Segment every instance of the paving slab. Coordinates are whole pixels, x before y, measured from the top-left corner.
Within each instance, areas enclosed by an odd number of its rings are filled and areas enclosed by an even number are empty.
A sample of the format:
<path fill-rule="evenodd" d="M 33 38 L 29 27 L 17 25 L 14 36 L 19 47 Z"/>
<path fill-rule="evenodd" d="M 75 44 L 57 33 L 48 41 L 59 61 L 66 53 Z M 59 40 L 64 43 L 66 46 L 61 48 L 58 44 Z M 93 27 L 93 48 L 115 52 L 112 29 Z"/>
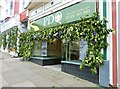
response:
<path fill-rule="evenodd" d="M 19 82 L 26 81 L 26 78 L 24 77 L 19 76 L 21 75 L 10 75 L 12 76 L 7 76 L 5 77 L 6 81 L 10 84 L 13 84 Z"/>
<path fill-rule="evenodd" d="M 44 77 L 39 78 L 41 79 L 35 79 L 31 82 L 34 82 L 35 85 L 37 85 L 37 87 L 62 87 L 62 86 Z"/>
<path fill-rule="evenodd" d="M 38 65 L 28 61 L 20 61 L 19 58 L 12 58 L 11 56 L 4 53 L 3 52 L 4 59 L 2 60 L 3 64 L 3 65 L 4 66 L 0 67 L 2 70 L 2 76 L 3 80 L 2 78 L 3 85 L 1 86 L 7 87 L 11 86 L 12 87 L 99 87 L 95 84 L 90 82 L 76 77 L 69 74 L 67 74 L 63 72 L 60 71 L 60 65 L 48 66 L 45 67 L 43 66 Z"/>
<path fill-rule="evenodd" d="M 36 87 L 36 85 L 29 81 L 24 81 L 22 82 L 16 83 L 11 85 L 11 87 Z"/>

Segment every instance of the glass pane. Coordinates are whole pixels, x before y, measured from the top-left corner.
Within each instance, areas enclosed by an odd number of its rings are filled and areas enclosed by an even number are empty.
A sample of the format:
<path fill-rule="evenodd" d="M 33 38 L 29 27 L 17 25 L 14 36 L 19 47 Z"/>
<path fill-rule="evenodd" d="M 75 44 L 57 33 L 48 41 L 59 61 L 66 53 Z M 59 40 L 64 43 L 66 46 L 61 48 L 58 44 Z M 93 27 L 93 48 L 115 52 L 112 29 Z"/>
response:
<path fill-rule="evenodd" d="M 47 48 L 48 56 L 61 57 L 62 55 L 62 49 L 61 51 L 62 45 L 62 41 L 60 40 L 56 40 L 52 41 L 50 43 L 50 41 L 47 43 L 48 47 Z"/>
<path fill-rule="evenodd" d="M 62 59 L 63 61 L 68 60 L 69 60 L 69 42 L 68 44 L 67 42 L 63 44 L 62 47 Z"/>
<path fill-rule="evenodd" d="M 83 61 L 86 55 L 86 52 L 88 48 L 87 41 L 84 41 L 83 39 L 80 41 L 77 40 L 72 42 L 73 43 L 66 42 L 63 44 L 62 53 L 62 57 L 63 61 L 65 61 L 78 62 Z"/>
<path fill-rule="evenodd" d="M 69 60 L 79 60 L 79 52 L 80 42 L 79 41 L 75 41 L 70 44 L 70 48 L 68 49 L 70 49 L 69 52 Z"/>
<path fill-rule="evenodd" d="M 86 52 L 88 48 L 87 41 L 86 41 L 82 39 L 80 42 L 80 60 L 82 60 L 83 61 L 86 56 Z"/>
<path fill-rule="evenodd" d="M 36 40 L 34 47 L 34 49 L 32 53 L 32 56 L 37 56 L 35 57 L 41 56 L 41 41 L 37 42 Z"/>

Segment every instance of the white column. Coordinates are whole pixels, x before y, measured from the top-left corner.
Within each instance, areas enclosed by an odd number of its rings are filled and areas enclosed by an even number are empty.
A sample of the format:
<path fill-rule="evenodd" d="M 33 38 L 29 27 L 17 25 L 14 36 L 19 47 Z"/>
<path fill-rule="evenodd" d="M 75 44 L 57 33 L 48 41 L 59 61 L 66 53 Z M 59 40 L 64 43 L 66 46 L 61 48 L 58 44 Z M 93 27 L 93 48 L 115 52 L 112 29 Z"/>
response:
<path fill-rule="evenodd" d="M 109 43 L 109 47 L 107 49 L 107 60 L 104 60 L 104 65 L 100 67 L 99 68 L 99 81 L 100 85 L 105 87 L 109 87 L 109 84 L 112 78 L 112 74 L 111 76 L 112 72 L 111 69 L 112 69 L 111 65 L 112 61 L 111 63 L 112 57 L 112 33 L 108 36 L 107 41 Z M 109 28 L 113 25 L 110 24 L 112 24 L 111 17 L 111 13 L 110 9 L 111 11 L 110 7 L 111 8 L 109 4 L 110 4 L 110 0 L 106 0 L 106 18 L 109 22 L 106 24 L 108 29 Z M 103 17 L 103 0 L 99 0 L 99 10 L 100 18 L 102 21 Z M 101 52 L 103 53 L 103 49 Z"/>
<path fill-rule="evenodd" d="M 100 19 L 103 19 L 103 0 L 99 0 L 99 11 Z"/>
<path fill-rule="evenodd" d="M 107 49 L 107 60 L 109 60 L 109 74 L 110 84 L 113 85 L 113 77 L 112 79 L 113 75 L 113 72 L 112 67 L 113 69 L 112 62 L 112 34 L 111 32 L 108 36 L 107 41 L 109 44 L 108 48 Z M 107 18 L 108 22 L 107 25 L 107 29 L 110 28 L 112 28 L 112 0 L 106 0 L 107 2 Z"/>
<path fill-rule="evenodd" d="M 99 10 L 100 20 L 104 19 L 103 18 L 103 0 L 99 0 Z M 102 54 L 103 52 L 103 48 L 101 52 Z"/>
<path fill-rule="evenodd" d="M 30 21 L 28 17 L 27 29 L 30 30 Z"/>

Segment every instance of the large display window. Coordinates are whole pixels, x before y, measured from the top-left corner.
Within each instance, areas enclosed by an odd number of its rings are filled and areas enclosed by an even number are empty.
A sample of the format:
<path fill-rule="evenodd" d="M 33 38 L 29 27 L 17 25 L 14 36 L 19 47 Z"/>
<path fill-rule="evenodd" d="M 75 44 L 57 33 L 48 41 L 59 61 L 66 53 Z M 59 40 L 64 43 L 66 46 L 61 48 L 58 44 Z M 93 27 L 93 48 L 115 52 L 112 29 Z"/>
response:
<path fill-rule="evenodd" d="M 74 62 L 78 62 L 83 61 L 86 55 L 87 47 L 88 49 L 87 42 L 83 40 L 80 41 L 78 40 L 72 42 L 70 42 L 72 43 L 68 42 L 63 43 L 62 54 L 63 52 L 62 57 L 63 60 L 61 61 L 67 61 Z"/>
<path fill-rule="evenodd" d="M 49 42 L 45 41 L 38 41 L 40 42 L 37 41 L 35 42 L 34 49 L 32 53 L 32 56 L 39 57 L 39 56 L 43 56 L 46 57 L 44 56 L 51 57 L 61 57 L 62 55 L 62 49 L 61 51 L 62 45 L 62 41 L 60 40 L 56 40 L 52 41 L 47 41 Z"/>

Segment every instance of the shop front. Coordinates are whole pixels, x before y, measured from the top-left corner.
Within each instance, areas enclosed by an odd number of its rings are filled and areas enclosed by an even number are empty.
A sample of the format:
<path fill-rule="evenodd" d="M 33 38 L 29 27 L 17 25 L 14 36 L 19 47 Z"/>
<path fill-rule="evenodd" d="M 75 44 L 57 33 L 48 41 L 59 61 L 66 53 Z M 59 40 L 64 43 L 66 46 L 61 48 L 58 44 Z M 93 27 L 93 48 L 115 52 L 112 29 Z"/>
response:
<path fill-rule="evenodd" d="M 76 40 L 71 43 L 72 42 L 66 41 L 62 41 L 58 39 L 59 40 L 47 41 L 43 41 L 35 42 L 34 49 L 32 53 L 31 61 L 41 65 L 56 64 L 61 63 L 62 65 L 62 71 L 76 76 L 79 77 L 86 79 L 95 83 L 98 83 L 99 81 L 99 74 L 95 75 L 92 75 L 90 68 L 88 66 L 84 66 L 87 67 L 83 70 L 79 70 L 81 69 L 79 68 L 81 63 L 84 59 L 86 55 L 86 52 L 88 48 L 87 41 L 83 40 Z M 47 28 L 57 26 L 68 23 L 68 24 L 72 22 L 80 20 L 80 17 L 84 17 L 87 15 L 92 16 L 96 11 L 96 2 L 92 2 L 82 1 L 80 2 L 63 9 L 58 11 L 54 13 L 39 19 L 31 22 L 31 28 L 36 31 L 37 30 L 42 30 L 43 28 Z M 98 68 L 97 71 L 99 70 Z"/>
<path fill-rule="evenodd" d="M 17 51 L 17 33 L 18 29 L 15 25 L 15 27 L 13 27 L 3 32 L 2 33 L 2 43 L 3 51 L 8 52 L 12 54 L 12 53 L 16 53 Z"/>
<path fill-rule="evenodd" d="M 17 42 L 18 36 L 18 28 L 19 24 L 18 17 L 20 16 L 15 16 L 14 18 L 10 18 L 7 22 L 3 24 L 3 27 L 1 33 L 2 31 L 1 35 L 2 33 L 2 47 L 1 48 L 3 52 L 6 52 L 12 55 L 13 56 L 17 56 L 17 48 L 18 42 L 17 44 L 18 40 Z"/>
<path fill-rule="evenodd" d="M 75 41 L 73 45 L 69 45 L 71 44 L 65 42 L 64 44 L 63 42 L 59 40 L 56 40 L 51 42 L 46 42 L 42 41 L 40 42 L 36 42 L 35 45 L 34 50 L 32 55 L 33 55 L 32 59 L 36 57 L 40 57 L 36 59 L 39 59 L 41 57 L 43 61 L 44 59 L 43 57 L 44 55 L 45 59 L 53 58 L 54 56 L 56 60 L 57 59 L 58 63 L 60 63 L 61 59 L 65 61 L 77 62 L 78 61 L 79 63 L 79 60 L 83 60 L 85 51 L 87 47 L 86 42 L 82 42 L 84 43 L 80 45 L 80 41 Z M 87 15 L 92 16 L 96 9 L 96 4 L 95 2 L 91 2 L 83 1 L 78 3 L 77 3 L 61 10 L 59 11 L 34 21 L 31 22 L 31 28 L 36 31 L 36 28 L 38 31 L 38 29 L 40 30 L 44 28 L 54 27 L 55 26 L 63 24 L 68 23 L 75 21 L 80 20 L 80 17 L 85 17 Z M 80 53 L 80 49 L 83 47 L 83 51 L 81 52 Z M 85 45 L 84 44 L 86 45 L 84 47 L 81 45 Z M 81 48 L 80 46 L 81 46 L 82 46 Z M 80 54 L 81 53 L 83 54 Z M 83 56 L 80 56 L 81 55 Z"/>
<path fill-rule="evenodd" d="M 37 42 L 37 40 L 34 45 L 34 49 L 32 53 L 31 61 L 33 62 L 44 66 L 45 65 L 47 65 L 60 64 L 61 62 L 62 51 L 61 50 L 61 41 L 60 40 L 56 40 L 54 41 L 48 41 L 50 42 L 46 41 L 41 41 Z"/>

